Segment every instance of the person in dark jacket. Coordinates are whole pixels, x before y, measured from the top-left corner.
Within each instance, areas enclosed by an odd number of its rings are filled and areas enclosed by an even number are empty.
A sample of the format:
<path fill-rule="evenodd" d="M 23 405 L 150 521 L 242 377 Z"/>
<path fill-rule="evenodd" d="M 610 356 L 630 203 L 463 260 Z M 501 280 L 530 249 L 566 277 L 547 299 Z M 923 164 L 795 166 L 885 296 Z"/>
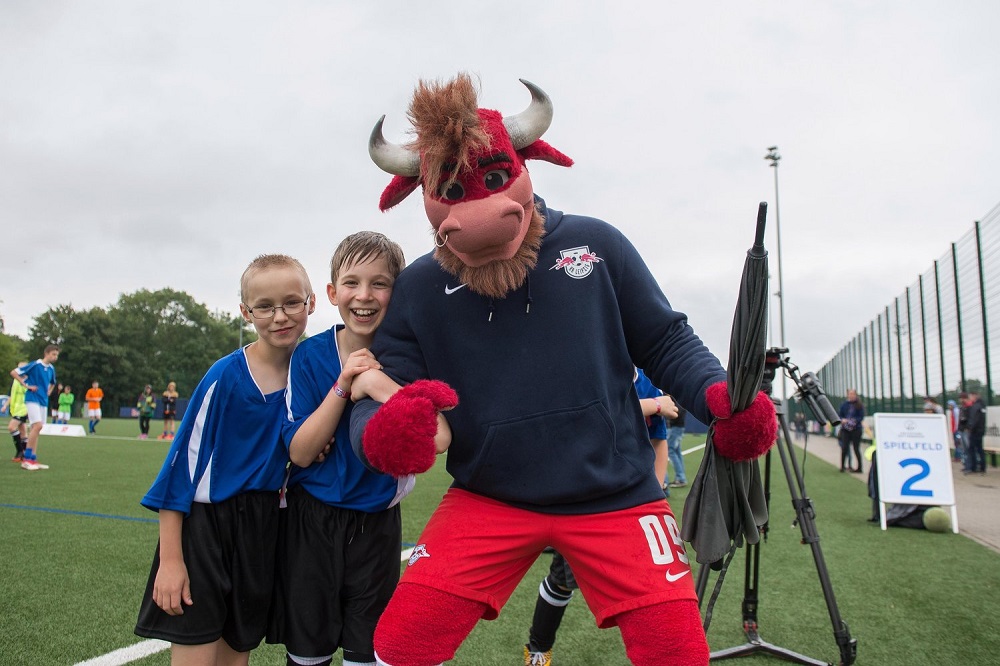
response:
<path fill-rule="evenodd" d="M 859 398 L 855 389 L 847 389 L 847 398 L 842 404 L 838 412 L 841 420 L 840 430 L 838 436 L 841 449 L 841 472 L 849 471 L 858 473 L 862 473 L 862 460 L 860 450 L 860 445 L 863 432 L 863 422 L 865 415 L 864 407 Z M 851 450 L 857 462 L 856 468 L 851 465 Z"/>
<path fill-rule="evenodd" d="M 968 393 L 962 392 L 959 397 L 963 405 L 962 427 L 967 448 L 965 466 L 963 470 L 963 474 L 976 473 L 985 474 L 986 470 L 983 442 L 986 426 L 986 406 L 979 394 L 974 392 Z"/>

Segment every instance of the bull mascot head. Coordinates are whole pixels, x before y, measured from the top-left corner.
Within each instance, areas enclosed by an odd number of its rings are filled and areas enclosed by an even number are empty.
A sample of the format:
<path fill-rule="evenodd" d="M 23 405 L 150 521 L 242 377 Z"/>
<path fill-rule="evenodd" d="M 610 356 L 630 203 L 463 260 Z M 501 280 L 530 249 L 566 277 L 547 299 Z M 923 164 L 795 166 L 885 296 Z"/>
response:
<path fill-rule="evenodd" d="M 529 159 L 540 159 L 562 166 L 572 166 L 572 160 L 540 139 L 551 123 L 553 113 L 551 100 L 540 88 L 522 79 L 532 96 L 531 104 L 522 113 L 504 118 L 498 111 L 478 108 L 476 89 L 469 75 L 463 73 L 446 83 L 420 81 L 407 113 L 417 138 L 406 146 L 388 143 L 381 132 L 385 115 L 376 123 L 369 141 L 369 154 L 378 167 L 394 176 L 380 198 L 380 209 L 384 211 L 399 203 L 421 184 L 426 212 L 434 231 L 436 261 L 471 290 L 492 298 L 501 298 L 522 285 L 529 270 L 535 266 L 545 224 L 536 209 L 532 184 L 524 162 Z"/>

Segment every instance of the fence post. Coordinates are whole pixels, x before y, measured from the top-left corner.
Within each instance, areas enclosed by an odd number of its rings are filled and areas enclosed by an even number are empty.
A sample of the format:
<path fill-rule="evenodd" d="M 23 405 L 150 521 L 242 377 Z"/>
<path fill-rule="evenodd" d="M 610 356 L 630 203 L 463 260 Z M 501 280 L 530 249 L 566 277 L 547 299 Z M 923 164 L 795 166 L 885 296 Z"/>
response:
<path fill-rule="evenodd" d="M 925 298 L 923 282 L 923 274 L 921 274 L 918 281 L 919 285 L 921 322 L 923 346 L 923 360 L 925 384 L 925 391 L 924 395 L 930 395 L 929 382 L 928 353 L 926 329 Z"/>
<path fill-rule="evenodd" d="M 879 371 L 880 395 L 881 395 L 880 406 L 880 411 L 885 411 L 885 362 L 883 356 L 884 348 L 882 334 L 883 329 L 882 324 L 882 315 L 880 312 L 877 318 L 878 330 L 879 365 L 878 367 Z"/>
<path fill-rule="evenodd" d="M 887 363 L 887 372 L 889 387 L 890 410 L 895 412 L 895 395 L 893 381 L 892 354 L 891 346 L 892 338 L 890 327 L 890 311 L 888 305 L 885 308 L 885 333 L 886 331 L 885 347 Z"/>
<path fill-rule="evenodd" d="M 947 386 L 945 376 L 945 361 L 944 350 L 943 329 L 941 313 L 939 263 L 937 259 L 934 262 L 935 288 L 936 298 L 937 324 L 939 341 L 939 350 L 941 370 L 942 394 L 946 394 Z"/>
<path fill-rule="evenodd" d="M 912 311 L 910 291 L 909 285 L 906 289 L 907 324 L 908 336 L 908 342 L 910 369 L 911 389 L 911 410 L 916 411 L 916 396 L 913 347 L 912 332 Z M 926 375 L 926 366 L 923 373 Z"/>
<path fill-rule="evenodd" d="M 957 264 L 957 254 L 956 243 L 952 243 L 951 248 L 954 282 L 957 330 L 958 338 L 958 344 L 961 391 L 967 391 L 967 383 L 965 367 L 964 348 L 964 343 L 962 327 L 962 314 L 960 302 L 959 276 Z M 943 402 L 946 402 L 947 398 L 945 394 Z"/>
<path fill-rule="evenodd" d="M 990 345 L 988 332 L 986 299 L 985 284 L 983 268 L 983 257 L 980 221 L 975 221 L 975 230 L 979 284 L 981 304 L 982 321 L 986 375 L 987 397 L 987 405 L 992 405 L 992 394 L 993 396 L 990 362 Z"/>
<path fill-rule="evenodd" d="M 904 399 L 905 395 L 904 382 L 903 360 L 901 342 L 901 327 L 899 313 L 899 300 L 898 295 L 894 300 L 896 331 L 897 351 L 899 383 L 900 391 L 900 413 L 904 408 Z"/>

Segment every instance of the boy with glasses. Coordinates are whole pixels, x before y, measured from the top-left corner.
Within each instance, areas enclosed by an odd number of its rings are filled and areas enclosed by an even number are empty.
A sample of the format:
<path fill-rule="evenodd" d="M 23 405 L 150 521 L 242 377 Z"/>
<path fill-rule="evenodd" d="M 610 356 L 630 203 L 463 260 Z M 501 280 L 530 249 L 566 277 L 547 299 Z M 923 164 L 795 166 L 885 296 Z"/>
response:
<path fill-rule="evenodd" d="M 275 548 L 278 537 L 279 496 L 288 458 L 281 437 L 289 360 L 315 304 L 308 276 L 299 262 L 285 255 L 262 255 L 250 264 L 241 278 L 241 315 L 255 327 L 259 339 L 217 361 L 197 386 L 160 473 L 141 504 L 159 513 L 160 537 L 134 633 L 172 642 L 172 663 L 248 664 L 249 652 L 264 638 L 272 596 Z"/>

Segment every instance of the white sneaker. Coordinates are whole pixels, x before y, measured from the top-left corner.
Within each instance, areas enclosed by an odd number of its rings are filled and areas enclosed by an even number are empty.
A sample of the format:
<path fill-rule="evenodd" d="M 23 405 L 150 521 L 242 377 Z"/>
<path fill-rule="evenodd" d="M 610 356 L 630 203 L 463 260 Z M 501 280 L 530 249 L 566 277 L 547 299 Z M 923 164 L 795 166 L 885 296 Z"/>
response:
<path fill-rule="evenodd" d="M 35 464 L 37 469 L 46 470 L 50 468 L 48 465 L 40 463 L 37 460 L 33 462 Z"/>
<path fill-rule="evenodd" d="M 21 468 L 26 470 L 33 471 L 41 469 L 41 467 L 36 463 L 28 460 L 24 460 L 21 464 Z"/>

